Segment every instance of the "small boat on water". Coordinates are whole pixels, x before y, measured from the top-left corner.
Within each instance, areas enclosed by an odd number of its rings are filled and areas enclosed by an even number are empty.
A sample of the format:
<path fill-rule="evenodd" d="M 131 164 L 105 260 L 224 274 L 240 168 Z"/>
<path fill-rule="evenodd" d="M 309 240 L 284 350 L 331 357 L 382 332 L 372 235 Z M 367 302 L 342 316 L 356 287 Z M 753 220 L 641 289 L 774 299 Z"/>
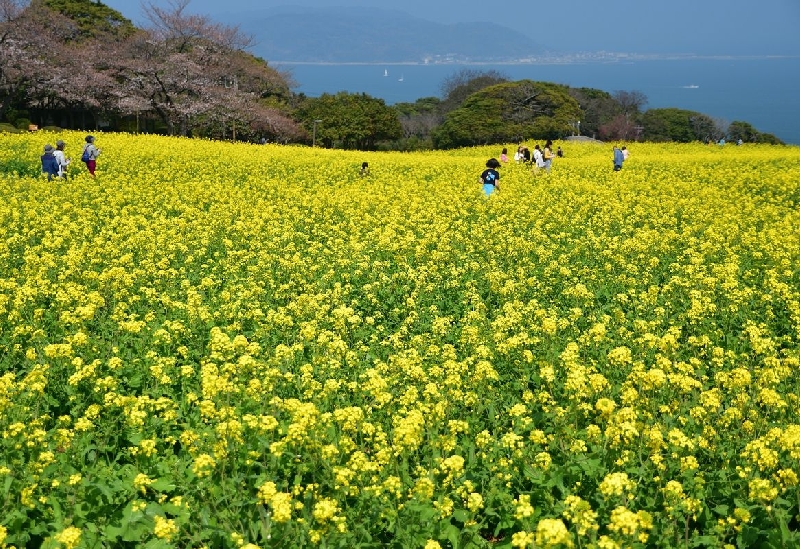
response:
<path fill-rule="evenodd" d="M 385 69 L 384 72 L 383 76 L 386 77 L 388 77 L 389 73 L 388 75 L 388 69 Z"/>
<path fill-rule="evenodd" d="M 684 89 L 695 89 L 699 88 L 699 85 L 692 84 L 690 85 L 683 86 Z"/>
<path fill-rule="evenodd" d="M 401 73 L 400 79 L 399 77 L 398 81 L 402 82 L 404 79 L 403 75 Z"/>

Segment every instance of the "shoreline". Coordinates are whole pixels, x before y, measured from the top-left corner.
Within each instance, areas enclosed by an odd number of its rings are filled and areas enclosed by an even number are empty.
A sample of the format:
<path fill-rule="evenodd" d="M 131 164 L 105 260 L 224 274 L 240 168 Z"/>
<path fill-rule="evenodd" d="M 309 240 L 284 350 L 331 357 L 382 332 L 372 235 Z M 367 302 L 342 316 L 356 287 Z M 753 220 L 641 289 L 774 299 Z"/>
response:
<path fill-rule="evenodd" d="M 500 65 L 504 66 L 590 64 L 607 64 L 642 61 L 689 61 L 693 60 L 708 61 L 751 61 L 775 59 L 798 59 L 800 55 L 707 55 L 685 54 L 637 54 L 602 52 L 582 53 L 500 60 L 461 60 L 457 59 L 439 60 L 375 61 L 312 61 L 268 60 L 269 65 L 288 65 L 352 66 L 420 66 L 475 65 Z"/>

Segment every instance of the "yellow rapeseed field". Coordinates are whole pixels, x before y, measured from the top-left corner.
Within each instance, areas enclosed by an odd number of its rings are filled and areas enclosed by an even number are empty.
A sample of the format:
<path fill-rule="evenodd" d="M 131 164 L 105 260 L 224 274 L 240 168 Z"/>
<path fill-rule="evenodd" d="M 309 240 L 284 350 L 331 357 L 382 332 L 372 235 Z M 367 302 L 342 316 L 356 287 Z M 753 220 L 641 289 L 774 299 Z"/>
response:
<path fill-rule="evenodd" d="M 620 173 L 612 170 L 611 144 L 560 143 L 566 152 L 547 175 L 513 163 L 501 167 L 501 191 L 484 198 L 477 178 L 500 147 L 417 153 L 346 152 L 277 145 L 249 145 L 141 135 L 97 134 L 100 156 L 95 180 L 79 162 L 83 133 L 0 135 L 0 547 L 215 547 L 478 548 L 794 547 L 800 545 L 800 151 L 797 147 L 628 144 L 631 156 Z M 73 161 L 68 180 L 49 181 L 40 172 L 41 147 L 62 138 Z M 364 160 L 372 173 L 358 176 Z"/>

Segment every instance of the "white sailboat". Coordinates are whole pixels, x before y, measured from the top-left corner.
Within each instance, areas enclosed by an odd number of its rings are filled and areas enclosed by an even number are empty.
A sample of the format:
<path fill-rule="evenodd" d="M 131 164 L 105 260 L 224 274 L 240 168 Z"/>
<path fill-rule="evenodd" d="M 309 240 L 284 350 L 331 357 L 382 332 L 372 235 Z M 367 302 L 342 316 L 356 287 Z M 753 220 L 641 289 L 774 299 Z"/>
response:
<path fill-rule="evenodd" d="M 398 81 L 402 82 L 404 79 L 403 75 L 401 73 L 400 79 L 399 77 Z"/>
<path fill-rule="evenodd" d="M 388 77 L 389 73 L 388 75 L 388 69 L 385 69 L 384 72 L 383 76 L 386 77 Z"/>

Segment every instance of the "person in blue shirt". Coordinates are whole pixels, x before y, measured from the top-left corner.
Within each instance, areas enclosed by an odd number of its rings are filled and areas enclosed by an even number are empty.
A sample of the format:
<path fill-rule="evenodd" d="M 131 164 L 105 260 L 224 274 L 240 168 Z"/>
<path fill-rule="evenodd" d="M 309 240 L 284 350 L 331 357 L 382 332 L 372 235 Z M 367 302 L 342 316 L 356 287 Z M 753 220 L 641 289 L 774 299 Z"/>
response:
<path fill-rule="evenodd" d="M 613 153 L 614 171 L 621 171 L 624 160 L 624 155 L 621 149 L 620 149 L 615 145 L 613 148 Z"/>
<path fill-rule="evenodd" d="M 479 183 L 483 185 L 483 190 L 486 196 L 490 196 L 495 190 L 499 190 L 499 182 L 500 176 L 497 170 L 501 164 L 496 158 L 490 158 L 486 163 L 486 170 L 484 170 L 479 179 Z"/>
<path fill-rule="evenodd" d="M 41 157 L 42 167 L 42 172 L 48 174 L 48 181 L 52 181 L 53 177 L 58 177 L 59 171 L 59 167 L 58 162 L 53 153 L 53 146 L 47 143 L 44 147 L 44 153 Z"/>

